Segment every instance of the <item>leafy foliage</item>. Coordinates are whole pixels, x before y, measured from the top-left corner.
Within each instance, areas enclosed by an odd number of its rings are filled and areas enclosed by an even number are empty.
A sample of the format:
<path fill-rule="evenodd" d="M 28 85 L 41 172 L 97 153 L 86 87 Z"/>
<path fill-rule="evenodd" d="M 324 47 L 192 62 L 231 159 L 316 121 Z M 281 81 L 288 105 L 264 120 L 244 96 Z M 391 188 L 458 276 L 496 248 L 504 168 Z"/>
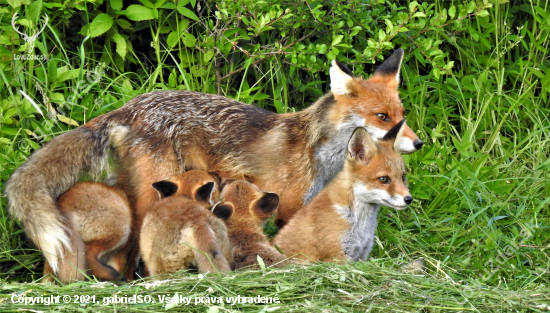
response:
<path fill-rule="evenodd" d="M 356 75 L 367 77 L 387 54 L 400 46 L 406 51 L 402 74 L 402 99 L 408 110 L 408 123 L 427 143 L 421 151 L 407 157 L 412 196 L 416 199 L 411 209 L 399 213 L 385 208 L 381 211 L 377 245 L 372 257 L 409 261 L 422 255 L 435 267 L 456 280 L 468 278 L 490 285 L 505 283 L 518 288 L 548 282 L 550 234 L 549 118 L 550 64 L 548 57 L 550 23 L 549 4 L 543 1 L 381 1 L 353 0 L 344 2 L 312 1 L 223 1 L 169 0 L 124 2 L 120 0 L 48 1 L 10 0 L 0 6 L 0 178 L 3 183 L 29 154 L 55 136 L 85 123 L 94 117 L 119 107 L 137 95 L 154 90 L 179 89 L 221 94 L 281 113 L 299 110 L 309 105 L 328 89 L 328 70 L 331 60 L 337 59 L 349 65 Z M 40 255 L 26 243 L 20 227 L 8 218 L 4 199 L 0 212 L 0 264 L 5 277 L 38 277 Z M 50 17 L 47 26 L 34 43 L 34 57 L 22 59 L 29 44 L 10 24 L 17 11 L 16 26 L 30 34 L 42 27 L 44 13 Z"/>

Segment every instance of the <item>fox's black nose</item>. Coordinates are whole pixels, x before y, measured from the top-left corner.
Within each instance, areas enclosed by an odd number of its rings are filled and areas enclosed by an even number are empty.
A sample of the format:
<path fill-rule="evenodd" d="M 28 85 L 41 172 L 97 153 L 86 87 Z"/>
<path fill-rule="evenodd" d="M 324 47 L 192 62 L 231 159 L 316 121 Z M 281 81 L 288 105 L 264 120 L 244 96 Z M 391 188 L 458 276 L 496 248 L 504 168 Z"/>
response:
<path fill-rule="evenodd" d="M 412 203 L 413 199 L 413 197 L 409 195 L 404 197 L 404 202 L 408 205 L 410 205 Z"/>
<path fill-rule="evenodd" d="M 416 139 L 413 143 L 414 147 L 418 150 L 423 146 L 424 142 L 422 140 L 418 139 Z"/>

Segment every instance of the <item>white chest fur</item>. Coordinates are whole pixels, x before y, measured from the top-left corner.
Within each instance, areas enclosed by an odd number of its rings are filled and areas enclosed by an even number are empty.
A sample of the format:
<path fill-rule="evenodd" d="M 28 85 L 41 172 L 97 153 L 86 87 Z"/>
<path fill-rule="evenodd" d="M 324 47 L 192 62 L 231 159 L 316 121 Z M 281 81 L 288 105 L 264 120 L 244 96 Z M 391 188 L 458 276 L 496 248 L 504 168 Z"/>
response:
<path fill-rule="evenodd" d="M 337 212 L 341 214 L 343 218 L 347 220 L 350 225 L 349 230 L 343 234 L 342 241 L 342 247 L 344 254 L 348 260 L 356 261 L 367 259 L 371 251 L 373 246 L 377 221 L 377 216 L 380 206 L 379 204 L 370 203 L 369 199 L 361 195 L 354 192 L 354 200 L 353 207 L 337 205 L 334 206 Z"/>

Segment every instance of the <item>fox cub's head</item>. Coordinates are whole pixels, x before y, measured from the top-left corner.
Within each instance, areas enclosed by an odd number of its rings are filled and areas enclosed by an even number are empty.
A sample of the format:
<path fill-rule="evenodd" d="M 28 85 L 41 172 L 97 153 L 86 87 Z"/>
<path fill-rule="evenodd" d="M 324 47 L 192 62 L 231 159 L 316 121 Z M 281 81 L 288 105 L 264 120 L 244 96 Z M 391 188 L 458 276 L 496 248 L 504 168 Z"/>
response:
<path fill-rule="evenodd" d="M 404 53 L 402 49 L 397 49 L 383 64 L 379 66 L 374 75 L 366 80 L 359 77 L 353 77 L 353 73 L 344 65 L 334 60 L 330 72 L 330 84 L 332 93 L 336 102 L 336 109 L 331 118 L 337 127 L 341 124 L 354 118 L 359 121 L 354 126 L 365 127 L 375 141 L 382 139 L 389 130 L 404 118 L 405 109 L 400 100 L 398 90 L 401 63 Z M 421 148 L 424 143 L 418 137 L 408 126 L 404 126 L 403 132 L 398 144 L 402 153 L 407 154 L 414 152 Z"/>
<path fill-rule="evenodd" d="M 228 183 L 224 186 L 220 195 L 220 202 L 213 207 L 212 212 L 217 216 L 224 220 L 229 227 L 236 221 L 240 224 L 244 224 L 254 226 L 262 226 L 268 218 L 272 216 L 277 208 L 279 203 L 279 196 L 275 193 L 271 193 L 262 191 L 255 185 L 249 182 L 242 180 L 237 180 Z"/>
<path fill-rule="evenodd" d="M 405 128 L 405 120 L 403 120 L 394 127 L 380 140 L 375 143 L 364 128 L 357 128 L 354 132 L 349 142 L 345 166 L 353 189 L 354 201 L 365 203 L 375 203 L 399 209 L 403 209 L 412 203 L 413 199 L 409 192 L 406 179 L 405 168 L 405 164 L 400 154 L 402 152 L 399 142 Z"/>
<path fill-rule="evenodd" d="M 174 177 L 170 179 L 157 182 L 152 185 L 159 193 L 160 198 L 163 198 L 174 195 L 181 195 L 189 197 L 210 208 L 219 199 L 218 182 L 217 184 L 218 179 L 212 175 L 206 172 L 198 170 L 192 170 Z"/>

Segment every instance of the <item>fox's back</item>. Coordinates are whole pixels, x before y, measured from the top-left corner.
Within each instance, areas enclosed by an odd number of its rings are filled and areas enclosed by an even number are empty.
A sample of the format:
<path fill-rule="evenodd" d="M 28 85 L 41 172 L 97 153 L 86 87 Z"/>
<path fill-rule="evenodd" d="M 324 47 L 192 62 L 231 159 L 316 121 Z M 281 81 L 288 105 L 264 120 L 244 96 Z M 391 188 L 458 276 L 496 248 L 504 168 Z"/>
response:
<path fill-rule="evenodd" d="M 223 149 L 228 145 L 237 145 L 249 143 L 259 133 L 265 132 L 270 129 L 277 118 L 275 113 L 221 96 L 188 91 L 164 91 L 150 93 L 138 96 L 111 115 L 112 122 L 130 126 L 134 144 L 138 144 L 149 138 L 171 141 L 176 146 L 188 146 L 191 142 L 215 149 Z"/>

